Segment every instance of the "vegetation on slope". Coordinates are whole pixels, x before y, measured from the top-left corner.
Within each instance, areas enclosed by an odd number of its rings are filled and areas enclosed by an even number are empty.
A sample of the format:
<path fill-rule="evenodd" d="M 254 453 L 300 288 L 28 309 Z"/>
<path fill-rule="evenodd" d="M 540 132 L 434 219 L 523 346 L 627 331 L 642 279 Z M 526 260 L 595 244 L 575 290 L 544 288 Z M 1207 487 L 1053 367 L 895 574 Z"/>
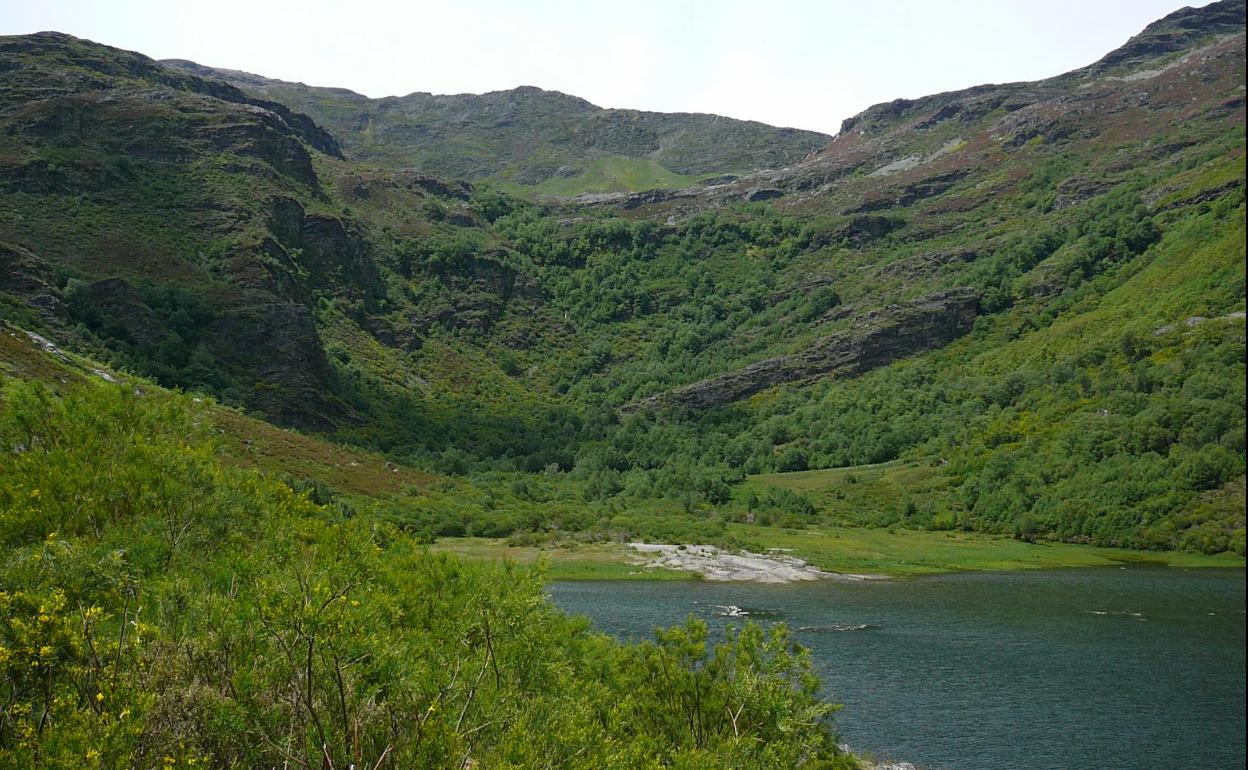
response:
<path fill-rule="evenodd" d="M 488 180 L 540 193 L 555 195 L 684 187 L 701 179 L 743 174 L 790 165 L 823 146 L 831 137 L 818 133 L 705 114 L 652 112 L 600 108 L 578 97 L 527 86 L 483 94 L 438 95 L 422 93 L 371 99 L 342 88 L 318 88 L 230 70 L 216 69 L 181 60 L 164 61 L 172 69 L 228 82 L 243 90 L 279 102 L 308 115 L 339 139 L 351 159 L 386 168 L 407 168 L 460 179 Z"/>
<path fill-rule="evenodd" d="M 0 764 L 22 768 L 149 766 L 848 768 L 806 657 L 783 631 L 748 625 L 714 644 L 698 622 L 658 633 L 652 643 L 622 646 L 557 613 L 541 596 L 542 569 L 465 563 L 438 551 L 576 544 L 583 575 L 618 557 L 611 543 L 631 538 L 794 549 L 828 568 L 920 572 L 952 567 L 1102 562 L 1107 555 L 1071 545 L 1045 550 L 1035 540 L 1224 554 L 1166 557 L 1185 564 L 1240 563 L 1244 549 L 1245 377 L 1243 2 L 1227 1 L 1165 19 L 1096 66 L 1042 83 L 987 87 L 868 109 L 822 153 L 774 174 L 672 194 L 648 193 L 558 205 L 408 171 L 380 170 L 344 160 L 334 139 L 293 108 L 324 109 L 331 130 L 354 110 L 389 109 L 400 129 L 438 98 L 362 107 L 353 96 L 305 89 L 286 107 L 131 54 L 54 34 L 0 40 L 0 550 Z M 726 121 L 719 135 L 692 117 L 601 111 L 567 97 L 527 91 L 492 96 L 503 113 L 525 108 L 530 136 L 443 136 L 439 152 L 478 175 L 558 193 L 667 184 L 756 164 L 775 131 Z M 648 398 L 724 378 L 757 376 L 759 362 L 829 353 L 832 341 L 899 317 L 887 308 L 953 292 L 976 299 L 950 339 L 857 357 L 857 364 L 687 402 Z M 382 163 L 430 151 L 370 135 L 339 137 L 357 153 L 369 141 Z M 552 98 L 572 106 L 579 151 L 568 165 L 564 112 L 545 108 Z"/>
<path fill-rule="evenodd" d="M 229 404 L 456 479 L 391 486 L 374 499 L 381 516 L 425 538 L 472 535 L 523 540 L 644 538 L 731 543 L 733 522 L 755 520 L 790 526 L 845 524 L 964 530 L 1110 546 L 1243 552 L 1243 100 L 1243 35 L 1228 21 L 1234 2 L 1220 4 L 1181 51 L 1134 55 L 1121 63 L 1036 83 L 993 86 L 879 106 L 854 119 L 824 153 L 775 175 L 676 196 L 628 196 L 582 205 L 544 203 L 415 173 L 369 170 L 310 148 L 289 125 L 205 94 L 192 78 L 166 83 L 113 50 L 63 38 L 9 39 L 2 48 L 15 73 L 0 158 L 0 273 L 16 276 L 0 306 L 18 323 L 171 386 L 206 390 Z M 758 362 L 802 354 L 888 316 L 887 307 L 953 291 L 978 297 L 969 333 L 942 348 L 920 344 L 846 375 L 833 367 L 764 388 L 747 399 L 710 398 L 700 408 L 637 408 L 649 398 L 724 376 L 748 376 Z M 890 484 L 851 486 L 820 495 L 741 484 L 747 475 L 895 461 L 917 470 Z M 349 474 L 337 474 L 322 499 L 369 497 Z M 52 88 L 34 88 L 51 59 L 59 68 Z M 91 121 L 46 119 L 80 112 Z"/>
<path fill-rule="evenodd" d="M 623 646 L 556 612 L 541 596 L 541 574 L 525 568 L 485 568 L 434 554 L 381 522 L 319 505 L 271 477 L 223 466 L 206 427 L 208 406 L 186 397 L 97 383 L 55 394 L 41 384 L 5 379 L 0 412 L 0 548 L 0 760 L 14 768 L 101 767 L 137 763 L 163 767 L 238 766 L 408 767 L 477 764 L 494 767 L 850 768 L 857 765 L 837 752 L 827 705 L 816 699 L 809 661 L 780 627 L 767 632 L 752 624 L 714 644 L 700 623 L 658 632 L 653 643 Z"/>

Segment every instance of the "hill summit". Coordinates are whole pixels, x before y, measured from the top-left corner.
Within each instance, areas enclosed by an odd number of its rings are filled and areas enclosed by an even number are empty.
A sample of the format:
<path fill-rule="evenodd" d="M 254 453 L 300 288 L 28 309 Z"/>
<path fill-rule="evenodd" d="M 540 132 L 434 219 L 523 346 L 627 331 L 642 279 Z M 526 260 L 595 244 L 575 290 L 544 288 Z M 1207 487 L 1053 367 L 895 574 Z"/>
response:
<path fill-rule="evenodd" d="M 352 159 L 390 168 L 409 168 L 428 173 L 472 180 L 486 179 L 539 193 L 568 194 L 682 187 L 710 179 L 790 165 L 827 143 L 831 137 L 818 133 L 705 114 L 648 112 L 624 109 L 602 109 L 579 97 L 529 86 L 481 94 L 439 95 L 420 93 L 372 99 L 345 89 L 313 87 L 231 70 L 214 69 L 183 60 L 165 60 L 165 65 L 204 77 L 220 79 L 257 96 L 277 101 L 308 115 L 340 139 Z"/>

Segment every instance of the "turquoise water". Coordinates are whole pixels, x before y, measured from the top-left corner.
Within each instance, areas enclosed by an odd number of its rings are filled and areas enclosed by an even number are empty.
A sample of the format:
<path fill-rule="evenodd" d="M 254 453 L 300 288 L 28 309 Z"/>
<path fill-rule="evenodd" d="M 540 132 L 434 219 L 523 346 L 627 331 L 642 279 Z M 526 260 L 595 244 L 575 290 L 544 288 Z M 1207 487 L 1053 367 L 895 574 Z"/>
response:
<path fill-rule="evenodd" d="M 833 581 L 775 586 L 697 582 L 575 582 L 551 584 L 549 591 L 559 607 L 588 616 L 601 631 L 627 639 L 649 638 L 653 626 L 679 624 L 691 612 L 718 629 L 744 620 L 732 607 L 764 623 L 785 621 L 812 653 L 829 698 L 846 706 L 836 717 L 843 740 L 855 748 L 935 770 L 1157 770 L 1163 768 L 1244 768 L 1245 752 L 1245 574 L 1242 570 L 1107 569 L 982 573 L 863 583 Z"/>

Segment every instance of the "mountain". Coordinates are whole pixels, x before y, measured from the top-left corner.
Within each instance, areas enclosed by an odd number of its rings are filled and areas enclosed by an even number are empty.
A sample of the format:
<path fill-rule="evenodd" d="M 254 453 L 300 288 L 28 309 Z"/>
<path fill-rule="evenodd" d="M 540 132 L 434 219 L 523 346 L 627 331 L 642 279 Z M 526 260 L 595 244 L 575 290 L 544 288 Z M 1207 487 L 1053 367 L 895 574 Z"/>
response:
<path fill-rule="evenodd" d="M 426 93 L 371 99 L 345 89 L 312 87 L 230 70 L 214 69 L 183 60 L 165 60 L 167 66 L 205 78 L 219 79 L 308 115 L 339 139 L 352 159 L 391 169 L 411 168 L 421 172 L 470 180 L 487 180 L 540 193 L 567 194 L 680 187 L 715 178 L 790 165 L 823 146 L 832 138 L 823 134 L 704 114 L 647 112 L 623 109 L 604 109 L 573 96 L 529 86 L 483 94 L 437 95 Z"/>
<path fill-rule="evenodd" d="M 394 460 L 465 479 L 475 491 L 450 501 L 385 504 L 393 519 L 421 535 L 640 538 L 728 542 L 740 522 L 957 529 L 1111 546 L 1244 552 L 1244 3 L 1228 0 L 1166 17 L 1093 65 L 1043 82 L 992 85 L 877 105 L 848 120 L 834 139 L 769 170 L 714 163 L 701 153 L 723 139 L 697 120 L 663 166 L 697 175 L 735 170 L 742 176 L 686 187 L 544 200 L 408 168 L 406 131 L 373 133 L 379 156 L 371 159 L 323 104 L 372 105 L 346 93 L 279 87 L 234 74 L 235 85 L 56 33 L 0 39 L 0 307 L 11 324 L 166 385 L 204 392 L 277 423 L 385 453 Z M 618 120 L 573 98 L 526 90 L 482 97 L 410 97 L 456 116 L 479 148 L 465 155 L 447 133 L 448 152 L 494 180 L 512 172 L 492 159 L 517 155 L 521 134 L 559 148 L 546 125 Z M 499 133 L 473 133 L 487 102 Z M 805 471 L 799 486 L 776 486 L 774 473 Z M 612 128 L 593 152 L 623 152 Z M 665 118 L 637 117 L 658 134 Z"/>

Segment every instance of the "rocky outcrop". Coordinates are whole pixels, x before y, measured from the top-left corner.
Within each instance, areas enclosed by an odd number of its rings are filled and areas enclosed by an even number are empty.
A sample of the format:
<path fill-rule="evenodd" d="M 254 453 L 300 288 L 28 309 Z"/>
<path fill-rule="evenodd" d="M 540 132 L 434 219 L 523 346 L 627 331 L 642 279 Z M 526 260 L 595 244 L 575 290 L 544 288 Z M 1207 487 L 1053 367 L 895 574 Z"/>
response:
<path fill-rule="evenodd" d="M 757 553 L 748 551 L 730 552 L 711 545 L 679 545 L 633 542 L 628 546 L 640 555 L 639 563 L 649 568 L 676 571 L 692 572 L 709 581 L 730 582 L 748 582 L 778 584 L 826 579 L 861 580 L 883 578 L 876 575 L 855 575 L 825 572 L 803 560 L 780 552 Z M 724 607 L 729 618 L 743 615 L 740 608 Z"/>
<path fill-rule="evenodd" d="M 64 305 L 61 292 L 57 289 L 53 270 L 47 262 L 28 250 L 12 244 L 0 243 L 0 291 L 12 295 L 29 306 L 46 321 L 52 322 L 64 316 Z"/>
<path fill-rule="evenodd" d="M 810 248 L 815 249 L 846 242 L 855 247 L 861 248 L 905 226 L 905 221 L 897 216 L 863 214 L 853 217 L 843 224 L 832 229 L 813 234 L 810 243 Z"/>
<path fill-rule="evenodd" d="M 822 338 L 803 351 L 757 362 L 737 371 L 698 382 L 627 405 L 621 411 L 630 413 L 649 408 L 675 407 L 696 410 L 706 409 L 735 401 L 775 385 L 807 381 L 826 376 L 854 376 L 913 354 L 945 345 L 969 331 L 978 313 L 978 295 L 967 287 L 933 294 L 911 303 L 890 306 L 861 316 L 847 329 Z"/>
<path fill-rule="evenodd" d="M 380 272 L 373 258 L 367 240 L 353 221 L 316 213 L 309 214 L 297 200 L 277 197 L 271 204 L 268 225 L 278 242 L 272 246 L 280 247 L 280 257 L 297 275 L 305 277 L 307 286 L 313 290 L 346 293 L 371 304 L 385 293 L 385 288 Z"/>
<path fill-rule="evenodd" d="M 1089 67 L 1088 71 L 1097 72 L 1118 67 L 1131 66 L 1191 47 L 1207 36 L 1243 34 L 1245 25 L 1245 5 L 1243 0 L 1223 0 L 1198 8 L 1184 7 L 1151 24 L 1121 47 L 1111 52 Z"/>
<path fill-rule="evenodd" d="M 698 189 L 678 190 L 661 190 L 658 189 L 632 193 L 588 193 L 580 195 L 574 198 L 574 202 L 582 205 L 618 208 L 625 210 L 630 210 L 646 205 L 650 205 L 684 199 L 697 199 L 703 195 L 703 191 Z"/>
<path fill-rule="evenodd" d="M 899 259 L 882 265 L 877 272 L 880 277 L 893 277 L 898 276 L 912 280 L 931 273 L 947 265 L 973 261 L 986 251 L 983 247 L 973 248 L 960 247 L 933 251 Z"/>
<path fill-rule="evenodd" d="M 746 202 L 761 202 L 778 198 L 784 195 L 784 191 L 774 188 L 768 187 L 766 188 L 761 187 L 748 190 L 745 195 Z"/>
<path fill-rule="evenodd" d="M 462 180 L 452 180 L 405 170 L 390 173 L 386 180 L 392 185 L 411 190 L 418 190 L 436 196 L 467 201 L 471 198 L 474 187 L 469 183 Z"/>
<path fill-rule="evenodd" d="M 94 321 L 91 325 L 108 330 L 109 336 L 123 340 L 133 345 L 149 348 L 156 348 L 168 338 L 168 333 L 135 287 L 123 278 L 109 278 L 92 283 L 83 290 L 83 306 L 89 309 Z"/>
<path fill-rule="evenodd" d="M 332 370 L 324 352 L 310 311 L 302 305 L 282 302 L 259 302 L 255 304 L 232 307 L 212 321 L 210 344 L 215 357 L 225 363 L 232 371 L 253 383 L 251 390 L 242 395 L 248 408 L 263 412 L 267 418 L 279 424 L 321 430 L 332 429 L 335 419 L 345 415 L 346 409 L 329 395 L 332 391 Z"/>

